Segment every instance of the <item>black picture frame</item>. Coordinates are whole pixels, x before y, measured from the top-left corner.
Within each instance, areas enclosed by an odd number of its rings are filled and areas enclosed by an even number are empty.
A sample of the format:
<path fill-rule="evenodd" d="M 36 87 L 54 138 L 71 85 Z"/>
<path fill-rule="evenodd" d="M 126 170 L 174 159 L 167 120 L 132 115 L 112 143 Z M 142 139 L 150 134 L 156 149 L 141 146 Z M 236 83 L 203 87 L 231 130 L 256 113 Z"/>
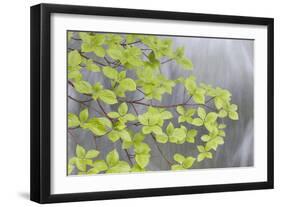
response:
<path fill-rule="evenodd" d="M 269 189 L 273 188 L 274 170 L 274 148 L 273 144 L 274 128 L 274 62 L 273 56 L 274 50 L 274 20 L 269 18 L 221 15 L 188 13 L 161 11 L 143 10 L 81 6 L 46 4 L 40 4 L 31 7 L 31 93 L 31 147 L 30 158 L 31 162 L 30 187 L 30 200 L 40 203 L 46 203 L 113 199 L 140 197 L 203 193 L 250 190 L 261 189 Z M 256 182 L 232 184 L 227 184 L 196 186 L 144 189 L 115 191 L 78 193 L 70 194 L 51 194 L 50 174 L 51 164 L 50 156 L 51 144 L 50 140 L 51 122 L 51 90 L 50 39 L 51 26 L 50 17 L 54 13 L 61 13 L 121 17 L 146 18 L 168 20 L 174 20 L 217 23 L 231 23 L 236 24 L 259 25 L 267 26 L 267 61 L 267 71 L 268 79 L 267 90 L 268 95 L 267 100 L 267 125 L 268 129 L 267 134 L 267 181 L 263 182 Z"/>

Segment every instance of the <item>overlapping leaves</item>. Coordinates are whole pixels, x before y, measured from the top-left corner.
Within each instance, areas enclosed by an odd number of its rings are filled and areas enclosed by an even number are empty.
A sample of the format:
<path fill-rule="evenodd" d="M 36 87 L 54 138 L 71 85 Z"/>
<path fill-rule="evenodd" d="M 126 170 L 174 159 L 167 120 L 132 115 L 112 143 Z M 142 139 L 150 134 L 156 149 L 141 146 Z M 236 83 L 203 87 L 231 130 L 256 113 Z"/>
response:
<path fill-rule="evenodd" d="M 187 143 L 195 145 L 198 151 L 197 157 L 183 155 L 176 153 L 173 157 L 176 163 L 174 164 L 169 163 L 172 170 L 181 170 L 188 169 L 198 162 L 213 158 L 212 152 L 224 143 L 225 131 L 224 119 L 239 120 L 238 106 L 231 102 L 231 93 L 226 89 L 196 82 L 195 76 L 177 77 L 173 80 L 167 78 L 161 69 L 161 65 L 169 62 L 178 64 L 180 69 L 192 70 L 193 65 L 190 59 L 186 56 L 184 47 L 174 48 L 171 39 L 158 37 L 150 35 L 138 35 L 104 34 L 89 32 L 80 32 L 76 34 L 68 32 L 68 41 L 78 38 L 81 43 L 79 47 L 68 52 L 68 81 L 78 94 L 88 97 L 92 97 L 94 105 L 99 107 L 102 113 L 97 114 L 91 116 L 85 104 L 79 114 L 68 113 L 68 127 L 72 130 L 79 128 L 89 131 L 96 137 L 106 137 L 112 142 L 122 141 L 122 149 L 126 151 L 130 164 L 120 159 L 118 150 L 114 149 L 106 154 L 105 159 L 97 159 L 100 154 L 96 149 L 86 151 L 81 145 L 76 145 L 76 155 L 69 160 L 67 173 L 86 174 L 130 172 L 142 172 L 147 170 L 153 153 L 150 143 L 146 138 L 155 139 L 157 145 L 169 143 L 174 144 L 182 144 Z M 173 89 L 181 84 L 186 93 L 182 99 L 187 101 L 168 106 L 162 105 L 156 106 L 160 102 L 173 94 Z M 98 81 L 91 83 L 85 79 L 86 74 L 91 73 L 101 75 L 111 84 L 104 84 Z M 133 94 L 143 95 L 143 102 L 127 100 L 127 96 Z M 140 113 L 134 108 L 134 104 L 139 104 L 145 106 L 145 111 Z M 138 128 L 136 132 L 131 131 L 129 125 Z"/>

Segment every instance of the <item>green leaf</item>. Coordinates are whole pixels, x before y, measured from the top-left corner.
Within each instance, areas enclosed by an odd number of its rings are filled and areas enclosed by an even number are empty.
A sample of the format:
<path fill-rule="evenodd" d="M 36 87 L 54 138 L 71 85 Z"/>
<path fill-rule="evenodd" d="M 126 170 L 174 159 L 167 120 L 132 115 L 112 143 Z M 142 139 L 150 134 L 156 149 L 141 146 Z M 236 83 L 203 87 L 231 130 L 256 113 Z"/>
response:
<path fill-rule="evenodd" d="M 149 124 L 147 116 L 144 114 L 140 115 L 138 117 L 139 122 L 143 125 L 148 125 Z"/>
<path fill-rule="evenodd" d="M 86 171 L 87 166 L 85 160 L 83 159 L 76 159 L 76 166 L 78 169 L 78 170 L 82 171 Z"/>
<path fill-rule="evenodd" d="M 126 114 L 124 117 L 125 120 L 126 118 L 126 121 L 132 121 L 136 120 L 136 117 L 132 114 Z"/>
<path fill-rule="evenodd" d="M 221 129 L 227 128 L 226 127 L 226 125 L 224 124 L 219 124 L 218 128 Z"/>
<path fill-rule="evenodd" d="M 99 172 L 100 171 L 95 168 L 92 168 L 88 170 L 86 174 L 89 174 L 87 175 L 92 174 L 98 174 Z"/>
<path fill-rule="evenodd" d="M 76 71 L 72 71 L 68 72 L 68 79 L 73 79 L 75 81 L 79 81 L 77 82 L 81 81 L 81 80 L 83 77 L 80 71 L 74 70 Z"/>
<path fill-rule="evenodd" d="M 136 89 L 136 83 L 130 78 L 126 78 L 122 80 L 121 79 L 120 83 L 119 83 L 121 87 L 125 90 L 130 91 L 135 91 Z"/>
<path fill-rule="evenodd" d="M 198 107 L 197 112 L 199 117 L 203 120 L 204 120 L 206 116 L 206 112 L 205 109 L 204 109 L 200 107 Z"/>
<path fill-rule="evenodd" d="M 152 131 L 152 127 L 150 126 L 143 126 L 142 128 L 142 132 L 145 134 L 150 134 Z"/>
<path fill-rule="evenodd" d="M 69 159 L 69 164 L 71 165 L 75 165 L 76 163 L 76 161 L 77 157 L 73 157 Z"/>
<path fill-rule="evenodd" d="M 197 157 L 197 161 L 200 162 L 204 160 L 205 158 L 205 153 L 199 153 Z"/>
<path fill-rule="evenodd" d="M 220 145 L 224 144 L 224 141 L 222 137 L 218 137 L 214 138 L 207 142 L 206 146 L 206 150 L 208 151 L 212 149 L 215 150 L 217 149 L 218 145 Z"/>
<path fill-rule="evenodd" d="M 111 48 L 106 51 L 107 53 L 112 59 L 117 60 L 121 59 L 123 57 L 122 50 L 121 52 L 120 48 Z"/>
<path fill-rule="evenodd" d="M 132 146 L 133 142 L 131 141 L 123 141 L 122 145 L 122 149 L 128 149 Z"/>
<path fill-rule="evenodd" d="M 176 164 L 175 164 L 171 166 L 171 169 L 175 171 L 178 170 L 185 170 L 185 169 L 182 165 Z"/>
<path fill-rule="evenodd" d="M 94 51 L 98 57 L 104 57 L 105 55 L 105 49 L 101 46 L 96 46 L 94 49 Z"/>
<path fill-rule="evenodd" d="M 80 64 L 82 60 L 82 58 L 78 51 L 76 50 L 74 50 L 68 53 L 68 65 L 71 66 L 76 66 Z"/>
<path fill-rule="evenodd" d="M 184 85 L 186 89 L 187 89 L 191 96 L 192 95 L 195 93 L 197 86 L 195 81 L 195 77 L 194 76 L 190 76 L 184 81 Z"/>
<path fill-rule="evenodd" d="M 74 166 L 70 164 L 68 164 L 68 174 L 69 176 L 72 172 L 74 168 Z"/>
<path fill-rule="evenodd" d="M 213 157 L 211 152 L 205 152 L 205 157 L 211 159 L 213 158 L 211 157 Z"/>
<path fill-rule="evenodd" d="M 125 102 L 123 103 L 119 106 L 118 111 L 121 116 L 124 116 L 128 111 L 128 107 L 126 103 Z"/>
<path fill-rule="evenodd" d="M 88 121 L 88 122 L 83 125 L 83 128 L 89 129 L 90 130 L 95 134 L 98 136 L 101 136 L 107 133 L 108 129 L 108 128 L 112 128 L 112 125 L 109 119 L 101 117 L 103 118 L 93 118 Z"/>
<path fill-rule="evenodd" d="M 183 106 L 177 106 L 176 110 L 179 114 L 184 115 L 185 114 L 185 110 Z"/>
<path fill-rule="evenodd" d="M 109 78 L 109 79 L 116 80 L 118 79 L 118 74 L 117 70 L 111 67 L 107 66 L 104 66 L 106 67 L 102 67 L 104 68 L 102 69 L 105 76 Z"/>
<path fill-rule="evenodd" d="M 213 157 L 211 152 L 202 152 L 204 153 L 199 153 L 197 157 L 197 161 L 200 162 L 204 160 L 205 158 L 212 159 L 212 157 Z"/>
<path fill-rule="evenodd" d="M 229 111 L 229 118 L 233 120 L 239 120 L 239 117 L 237 112 L 233 111 Z"/>
<path fill-rule="evenodd" d="M 101 118 L 97 118 L 99 122 L 103 124 L 105 126 L 109 128 L 112 128 L 112 123 L 109 119 L 104 117 L 99 117 Z"/>
<path fill-rule="evenodd" d="M 116 149 L 113 150 L 107 154 L 106 158 L 106 162 L 107 162 L 109 166 L 113 166 L 117 164 L 119 160 L 119 155 Z"/>
<path fill-rule="evenodd" d="M 221 109 L 223 106 L 225 102 L 224 100 L 219 97 L 215 97 L 214 100 L 215 105 L 217 109 Z"/>
<path fill-rule="evenodd" d="M 175 128 L 171 136 L 176 138 L 176 139 L 180 141 L 181 140 L 182 140 L 186 137 L 186 133 L 185 133 L 184 129 L 180 128 Z"/>
<path fill-rule="evenodd" d="M 162 119 L 165 120 L 173 118 L 173 116 L 171 112 L 169 111 L 162 111 L 164 112 L 160 112 L 162 113 L 160 114 Z"/>
<path fill-rule="evenodd" d="M 226 136 L 225 132 L 223 130 L 219 130 L 219 131 L 218 135 L 221 136 Z"/>
<path fill-rule="evenodd" d="M 119 134 L 122 140 L 125 141 L 132 141 L 131 137 L 128 131 L 124 129 L 120 131 L 119 130 Z"/>
<path fill-rule="evenodd" d="M 88 108 L 86 108 L 80 112 L 79 116 L 80 120 L 82 123 L 87 121 L 89 115 L 88 112 Z"/>
<path fill-rule="evenodd" d="M 161 127 L 157 126 L 151 126 L 150 128 L 153 133 L 158 134 L 162 134 L 162 131 Z"/>
<path fill-rule="evenodd" d="M 141 66 L 142 64 L 142 60 L 141 62 L 140 55 L 142 54 L 141 50 L 137 47 L 131 47 L 127 48 L 125 52 L 125 56 L 127 57 L 127 62 L 132 65 L 135 66 Z"/>
<path fill-rule="evenodd" d="M 193 95 L 193 100 L 198 104 L 205 104 L 205 94 L 204 96 L 205 91 L 202 89 L 196 89 L 196 91 Z"/>
<path fill-rule="evenodd" d="M 222 109 L 221 111 L 220 109 L 218 116 L 221 118 L 223 118 L 227 116 L 227 112 L 226 111 Z"/>
<path fill-rule="evenodd" d="M 103 90 L 99 92 L 99 98 L 104 102 L 108 104 L 113 104 L 117 103 L 116 95 L 111 91 L 106 89 L 107 90 Z"/>
<path fill-rule="evenodd" d="M 187 136 L 190 137 L 195 137 L 197 135 L 198 131 L 194 129 L 190 129 L 189 131 L 188 129 Z"/>
<path fill-rule="evenodd" d="M 193 137 L 186 137 L 186 142 L 193 143 L 195 143 L 195 138 Z"/>
<path fill-rule="evenodd" d="M 86 63 L 86 69 L 90 71 L 97 72 L 101 71 L 100 70 L 100 67 L 95 64 L 94 64 L 92 60 L 87 60 Z"/>
<path fill-rule="evenodd" d="M 205 134 L 206 135 L 202 135 L 201 138 L 201 140 L 205 142 L 207 142 L 212 138 L 210 136 Z"/>
<path fill-rule="evenodd" d="M 98 93 L 99 92 L 103 89 L 103 84 L 102 86 L 100 82 L 96 82 L 98 83 L 95 83 L 92 87 L 94 93 Z"/>
<path fill-rule="evenodd" d="M 216 122 L 205 122 L 204 125 L 207 130 L 212 133 L 216 131 L 217 131 L 217 126 Z"/>
<path fill-rule="evenodd" d="M 144 140 L 145 136 L 145 135 L 140 132 L 139 132 L 134 135 L 133 139 L 135 143 L 142 142 Z"/>
<path fill-rule="evenodd" d="M 148 164 L 150 160 L 150 154 L 136 154 L 135 159 L 137 163 L 141 168 L 145 168 Z"/>
<path fill-rule="evenodd" d="M 183 155 L 176 153 L 176 155 L 175 153 L 173 157 L 174 159 L 174 160 L 181 164 L 184 162 L 185 158 Z"/>
<path fill-rule="evenodd" d="M 108 138 L 113 142 L 117 142 L 115 141 L 119 140 L 120 136 L 118 131 L 114 130 L 112 130 L 112 131 L 108 133 Z"/>
<path fill-rule="evenodd" d="M 145 172 L 145 169 L 140 167 L 138 164 L 136 164 L 131 168 L 131 172 Z"/>
<path fill-rule="evenodd" d="M 215 112 L 211 112 L 209 113 L 208 113 L 205 119 L 205 122 L 208 123 L 212 123 L 216 121 L 218 116 Z"/>
<path fill-rule="evenodd" d="M 84 32 L 79 32 L 79 35 L 82 40 L 81 49 L 82 52 L 95 52 L 97 56 L 102 57 L 104 57 L 105 53 L 105 51 L 102 46 L 103 42 L 104 44 L 105 36 L 101 34 L 94 34 L 94 35 Z"/>
<path fill-rule="evenodd" d="M 186 118 L 183 116 L 179 116 L 178 118 L 178 122 L 181 123 L 186 121 Z"/>
<path fill-rule="evenodd" d="M 185 113 L 186 118 L 187 117 L 191 117 L 195 114 L 196 110 L 197 109 L 190 108 L 192 109 L 188 109 Z"/>
<path fill-rule="evenodd" d="M 167 135 L 163 133 L 164 134 L 159 134 L 155 136 L 157 137 L 155 137 L 157 142 L 161 143 L 165 144 L 163 143 L 167 143 L 168 139 L 168 136 Z"/>
<path fill-rule="evenodd" d="M 183 164 L 182 164 L 185 169 L 187 169 L 191 167 L 192 167 L 192 166 L 194 163 L 196 159 L 193 157 L 190 156 L 186 158 L 185 159 L 183 162 Z"/>
<path fill-rule="evenodd" d="M 184 69 L 191 70 L 193 67 L 193 65 L 190 59 L 186 58 L 182 58 L 179 62 L 179 64 L 181 64 L 182 65 Z"/>
<path fill-rule="evenodd" d="M 170 122 L 167 127 L 166 130 L 167 134 L 170 136 L 171 136 L 174 130 L 174 126 L 173 126 L 172 122 Z"/>
<path fill-rule="evenodd" d="M 194 143 L 195 141 L 195 137 L 197 134 L 198 133 L 197 130 L 193 129 L 189 130 L 188 130 L 186 134 L 186 141 L 190 143 Z"/>
<path fill-rule="evenodd" d="M 97 160 L 93 162 L 93 167 L 99 172 L 104 171 L 108 169 L 108 167 L 105 161 L 103 160 Z"/>
<path fill-rule="evenodd" d="M 230 111 L 237 111 L 238 107 L 236 104 L 231 104 L 229 108 Z"/>
<path fill-rule="evenodd" d="M 121 121 L 118 121 L 114 123 L 114 128 L 118 130 L 122 130 L 126 128 L 127 127 L 125 123 Z"/>
<path fill-rule="evenodd" d="M 120 114 L 116 112 L 109 112 L 107 115 L 111 118 L 119 118 L 120 116 Z"/>
<path fill-rule="evenodd" d="M 73 83 L 75 88 L 77 92 L 85 94 L 91 94 L 92 92 L 92 88 L 91 84 L 86 81 L 80 80 L 82 81 L 75 82 Z"/>
<path fill-rule="evenodd" d="M 80 122 L 78 118 L 75 114 L 69 113 L 68 114 L 68 127 L 76 127 L 80 125 Z"/>
<path fill-rule="evenodd" d="M 197 148 L 199 152 L 205 152 L 205 147 L 201 145 L 198 145 Z"/>
<path fill-rule="evenodd" d="M 175 52 L 174 57 L 177 63 L 181 65 L 183 68 L 184 69 L 191 70 L 193 68 L 193 64 L 192 64 L 191 60 L 186 57 L 185 56 L 184 47 L 179 47 L 181 48 L 177 48 Z"/>
<path fill-rule="evenodd" d="M 148 154 L 151 150 L 148 144 L 147 144 L 143 142 L 137 142 L 139 143 L 135 143 L 134 146 L 135 152 L 138 154 Z"/>
<path fill-rule="evenodd" d="M 89 150 L 86 154 L 85 158 L 90 159 L 97 157 L 100 153 L 99 151 L 95 150 Z"/>
<path fill-rule="evenodd" d="M 193 125 L 198 126 L 202 126 L 203 125 L 203 121 L 199 118 L 195 118 L 192 122 Z"/>
<path fill-rule="evenodd" d="M 81 145 L 77 144 L 76 149 L 76 156 L 79 158 L 84 158 L 86 153 L 86 151 Z"/>
<path fill-rule="evenodd" d="M 106 171 L 106 173 L 120 173 L 129 172 L 131 170 L 129 164 L 127 162 L 123 161 L 118 161 L 115 165 Z"/>

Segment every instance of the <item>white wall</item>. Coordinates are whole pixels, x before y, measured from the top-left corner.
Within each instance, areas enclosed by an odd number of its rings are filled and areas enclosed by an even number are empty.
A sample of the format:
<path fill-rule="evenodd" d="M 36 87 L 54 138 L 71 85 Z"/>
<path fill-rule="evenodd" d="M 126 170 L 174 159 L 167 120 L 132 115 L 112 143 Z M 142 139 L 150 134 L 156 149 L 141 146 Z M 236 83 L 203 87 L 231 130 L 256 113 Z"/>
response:
<path fill-rule="evenodd" d="M 122 7 L 144 9 L 169 10 L 178 11 L 208 13 L 214 13 L 236 15 L 254 16 L 275 17 L 275 104 L 277 107 L 275 109 L 275 161 L 276 165 L 275 172 L 275 190 L 222 193 L 198 195 L 191 195 L 164 197 L 145 198 L 92 202 L 55 204 L 54 206 L 116 206 L 150 206 L 154 205 L 169 206 L 175 205 L 186 206 L 226 206 L 230 207 L 235 206 L 247 206 L 275 204 L 281 202 L 280 196 L 281 190 L 280 186 L 281 182 L 280 177 L 281 167 L 279 146 L 281 142 L 279 138 L 281 134 L 279 123 L 281 113 L 279 107 L 281 103 L 279 92 L 281 88 L 280 74 L 281 60 L 277 58 L 281 55 L 281 47 L 280 43 L 281 31 L 281 19 L 280 6 L 277 1 L 259 1 L 231 0 L 227 1 L 223 0 L 199 0 L 191 1 L 185 0 L 161 1 L 143 0 L 139 1 L 131 0 L 99 0 L 93 1 L 89 0 L 51 1 L 14 1 L 10 0 L 1 2 L 1 29 L 0 36 L 1 44 L 0 51 L 1 55 L 0 74 L 1 99 L 0 104 L 1 113 L 0 154 L 1 159 L 0 166 L 0 206 L 35 206 L 36 204 L 28 200 L 29 186 L 29 7 L 40 2 L 51 3 L 62 3 L 101 6 Z"/>

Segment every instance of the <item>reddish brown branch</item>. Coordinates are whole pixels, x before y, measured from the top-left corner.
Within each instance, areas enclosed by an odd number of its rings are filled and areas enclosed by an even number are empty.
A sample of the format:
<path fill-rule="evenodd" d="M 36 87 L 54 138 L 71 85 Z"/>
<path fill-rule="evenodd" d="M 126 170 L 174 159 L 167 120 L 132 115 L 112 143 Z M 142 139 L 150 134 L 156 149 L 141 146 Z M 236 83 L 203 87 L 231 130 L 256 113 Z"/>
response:
<path fill-rule="evenodd" d="M 113 122 L 113 119 L 108 116 L 105 110 L 99 100 L 97 100 L 98 105 L 102 111 L 105 116 L 112 122 Z"/>
<path fill-rule="evenodd" d="M 137 100 L 130 101 L 126 101 L 124 102 L 131 103 L 141 105 L 150 106 L 158 108 L 174 108 L 180 106 L 187 106 L 185 105 L 194 106 L 204 106 L 210 109 L 215 110 L 215 109 L 205 104 L 190 104 L 187 102 L 191 99 L 188 99 L 186 102 L 182 103 L 167 105 L 159 105 L 148 103 L 141 102 Z M 209 100 L 205 103 L 207 103 L 211 100 Z"/>

